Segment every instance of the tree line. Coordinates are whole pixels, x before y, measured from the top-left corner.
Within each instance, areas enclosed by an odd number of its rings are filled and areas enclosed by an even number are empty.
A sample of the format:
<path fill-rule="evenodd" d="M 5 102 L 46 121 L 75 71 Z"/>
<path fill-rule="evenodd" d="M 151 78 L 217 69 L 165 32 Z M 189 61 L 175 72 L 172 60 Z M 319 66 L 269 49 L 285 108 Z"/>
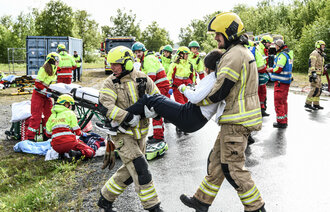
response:
<path fill-rule="evenodd" d="M 139 41 L 145 44 L 146 48 L 154 51 L 158 51 L 160 47 L 169 44 L 173 45 L 173 41 L 170 39 L 169 32 L 164 28 L 160 27 L 155 20 L 143 30 L 141 30 L 140 23 L 132 10 L 118 9 L 114 15 L 110 16 L 109 21 L 109 25 L 101 26 L 95 21 L 87 11 L 83 10 L 74 11 L 71 7 L 59 0 L 52 0 L 48 2 L 43 10 L 39 11 L 35 9 L 28 13 L 22 13 L 16 18 L 7 15 L 0 17 L 0 62 L 4 63 L 8 61 L 7 54 L 7 48 L 25 48 L 25 39 L 27 35 L 56 36 L 70 36 L 83 39 L 84 59 L 88 61 L 93 61 L 93 57 L 87 53 L 92 52 L 99 48 L 101 43 L 106 37 L 119 36 L 134 36 Z M 290 3 L 275 3 L 271 0 L 262 0 L 255 6 L 248 6 L 244 4 L 238 4 L 231 10 L 240 16 L 245 26 L 246 30 L 256 35 L 264 33 L 281 34 L 284 38 L 285 43 L 293 50 L 295 55 L 294 66 L 295 72 L 305 72 L 308 68 L 308 61 L 309 55 L 314 48 L 315 41 L 319 40 L 323 40 L 330 46 L 330 0 L 291 0 Z M 222 11 L 215 11 L 214 13 L 205 15 L 202 19 L 195 19 L 191 21 L 189 25 L 180 29 L 179 38 L 179 45 L 187 45 L 190 41 L 194 40 L 198 41 L 201 46 L 201 51 L 207 52 L 216 47 L 216 43 L 212 34 L 207 34 L 207 26 L 211 18 Z"/>

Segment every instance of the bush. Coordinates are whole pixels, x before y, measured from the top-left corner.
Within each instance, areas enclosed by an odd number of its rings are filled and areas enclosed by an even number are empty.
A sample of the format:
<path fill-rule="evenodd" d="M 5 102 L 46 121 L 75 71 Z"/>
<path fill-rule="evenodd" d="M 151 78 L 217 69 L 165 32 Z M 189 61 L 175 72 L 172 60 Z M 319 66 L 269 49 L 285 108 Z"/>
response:
<path fill-rule="evenodd" d="M 299 45 L 297 45 L 295 55 L 296 55 L 295 60 L 295 71 L 298 72 L 303 72 L 307 73 L 308 67 L 308 62 L 310 53 L 315 49 L 315 43 L 317 40 L 321 40 L 325 41 L 329 46 L 330 42 L 330 28 L 328 27 L 330 23 L 330 21 L 325 19 L 326 18 L 320 17 L 322 18 L 319 18 L 311 24 L 303 28 L 301 39 L 299 41 Z"/>
<path fill-rule="evenodd" d="M 84 59 L 83 57 L 85 63 L 95 63 L 100 57 L 100 56 L 95 54 L 89 53 L 87 53 L 84 57 Z"/>

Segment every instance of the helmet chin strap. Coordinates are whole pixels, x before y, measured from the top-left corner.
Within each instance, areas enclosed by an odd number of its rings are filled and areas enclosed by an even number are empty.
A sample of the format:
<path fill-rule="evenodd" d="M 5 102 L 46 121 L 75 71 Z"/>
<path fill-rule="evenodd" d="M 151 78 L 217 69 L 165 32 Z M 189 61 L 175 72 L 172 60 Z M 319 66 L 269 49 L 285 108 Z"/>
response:
<path fill-rule="evenodd" d="M 122 65 L 122 70 L 123 70 L 120 75 L 113 80 L 113 83 L 117 83 L 121 84 L 120 79 L 125 76 L 129 74 L 129 73 L 133 70 L 129 71 L 123 68 L 125 67 Z"/>

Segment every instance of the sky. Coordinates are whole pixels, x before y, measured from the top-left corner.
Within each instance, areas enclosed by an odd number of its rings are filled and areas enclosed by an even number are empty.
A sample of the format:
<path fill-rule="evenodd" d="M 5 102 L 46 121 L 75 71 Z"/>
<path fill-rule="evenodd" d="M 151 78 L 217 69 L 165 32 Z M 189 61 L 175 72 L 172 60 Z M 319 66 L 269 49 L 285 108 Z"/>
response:
<path fill-rule="evenodd" d="M 86 10 L 100 26 L 106 25 L 110 25 L 110 16 L 117 15 L 116 10 L 119 8 L 123 9 L 125 8 L 127 12 L 130 10 L 136 15 L 142 29 L 143 30 L 154 21 L 158 23 L 160 27 L 164 28 L 170 33 L 170 37 L 174 42 L 178 42 L 179 40 L 178 36 L 180 32 L 180 28 L 187 27 L 192 19 L 201 19 L 205 16 L 219 10 L 222 11 L 228 11 L 238 4 L 245 4 L 249 6 L 255 6 L 262 0 L 217 0 L 219 1 L 211 0 L 161 0 L 163 1 L 155 0 L 76 0 L 61 0 L 74 9 L 75 10 Z M 33 8 L 43 9 L 49 0 L 0 0 L 0 16 L 7 15 L 11 15 L 15 18 L 21 12 L 29 12 Z"/>

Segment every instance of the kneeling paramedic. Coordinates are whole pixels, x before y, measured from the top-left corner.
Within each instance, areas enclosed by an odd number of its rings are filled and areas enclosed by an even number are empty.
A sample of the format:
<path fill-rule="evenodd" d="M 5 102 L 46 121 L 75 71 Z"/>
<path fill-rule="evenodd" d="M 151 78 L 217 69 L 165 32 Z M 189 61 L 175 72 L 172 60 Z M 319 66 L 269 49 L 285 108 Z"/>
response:
<path fill-rule="evenodd" d="M 244 167 L 245 163 L 245 151 L 249 134 L 253 131 L 257 131 L 261 129 L 262 121 L 260 106 L 258 95 L 258 75 L 256 63 L 252 54 L 243 44 L 248 44 L 248 40 L 243 34 L 245 30 L 241 20 L 235 13 L 229 12 L 219 14 L 211 20 L 208 27 L 208 31 L 216 33 L 214 38 L 218 43 L 218 49 L 227 49 L 221 59 L 217 71 L 217 80 L 206 100 L 211 103 L 215 103 L 224 100 L 226 101 L 226 106 L 223 113 L 218 122 L 221 127 L 220 131 L 208 158 L 207 174 L 202 181 L 196 192 L 192 197 L 182 194 L 179 199 L 188 207 L 193 208 L 199 212 L 206 212 L 214 200 L 225 178 L 233 187 L 234 187 L 244 207 L 244 211 L 255 212 L 265 212 L 264 202 L 257 187 L 252 179 L 249 171 Z"/>
<path fill-rule="evenodd" d="M 134 182 L 135 189 L 141 201 L 142 205 L 145 210 L 156 212 L 163 211 L 160 207 L 160 202 L 153 183 L 152 176 L 148 168 L 148 164 L 145 156 L 146 142 L 146 138 L 148 131 L 149 119 L 142 119 L 138 116 L 124 110 L 135 103 L 144 93 L 152 95 L 160 92 L 152 80 L 144 73 L 136 70 L 133 65 L 134 57 L 133 52 L 125 46 L 118 46 L 109 51 L 108 58 L 113 74 L 106 79 L 100 91 L 100 102 L 107 109 L 103 113 L 110 119 L 121 124 L 126 124 L 129 126 L 124 133 L 118 131 L 117 135 L 111 136 L 111 138 L 123 164 L 109 180 L 105 184 L 101 190 L 101 196 L 98 202 L 98 206 L 106 211 L 113 211 L 113 203 L 119 195 L 123 193 L 127 186 Z M 142 84 L 146 86 L 139 86 Z"/>
<path fill-rule="evenodd" d="M 75 135 L 86 137 L 87 135 L 85 132 L 81 131 L 80 127 L 79 127 L 75 113 L 70 109 L 74 103 L 74 99 L 69 95 L 65 94 L 60 96 L 59 97 L 51 111 L 53 113 L 49 118 L 46 124 L 46 133 L 50 135 L 52 139 L 51 144 L 52 148 L 57 152 L 61 154 L 64 153 L 68 153 L 72 157 L 81 158 L 79 157 L 84 156 L 87 158 L 91 158 L 95 155 L 95 151 L 89 146 L 82 142 L 78 142 Z"/>

